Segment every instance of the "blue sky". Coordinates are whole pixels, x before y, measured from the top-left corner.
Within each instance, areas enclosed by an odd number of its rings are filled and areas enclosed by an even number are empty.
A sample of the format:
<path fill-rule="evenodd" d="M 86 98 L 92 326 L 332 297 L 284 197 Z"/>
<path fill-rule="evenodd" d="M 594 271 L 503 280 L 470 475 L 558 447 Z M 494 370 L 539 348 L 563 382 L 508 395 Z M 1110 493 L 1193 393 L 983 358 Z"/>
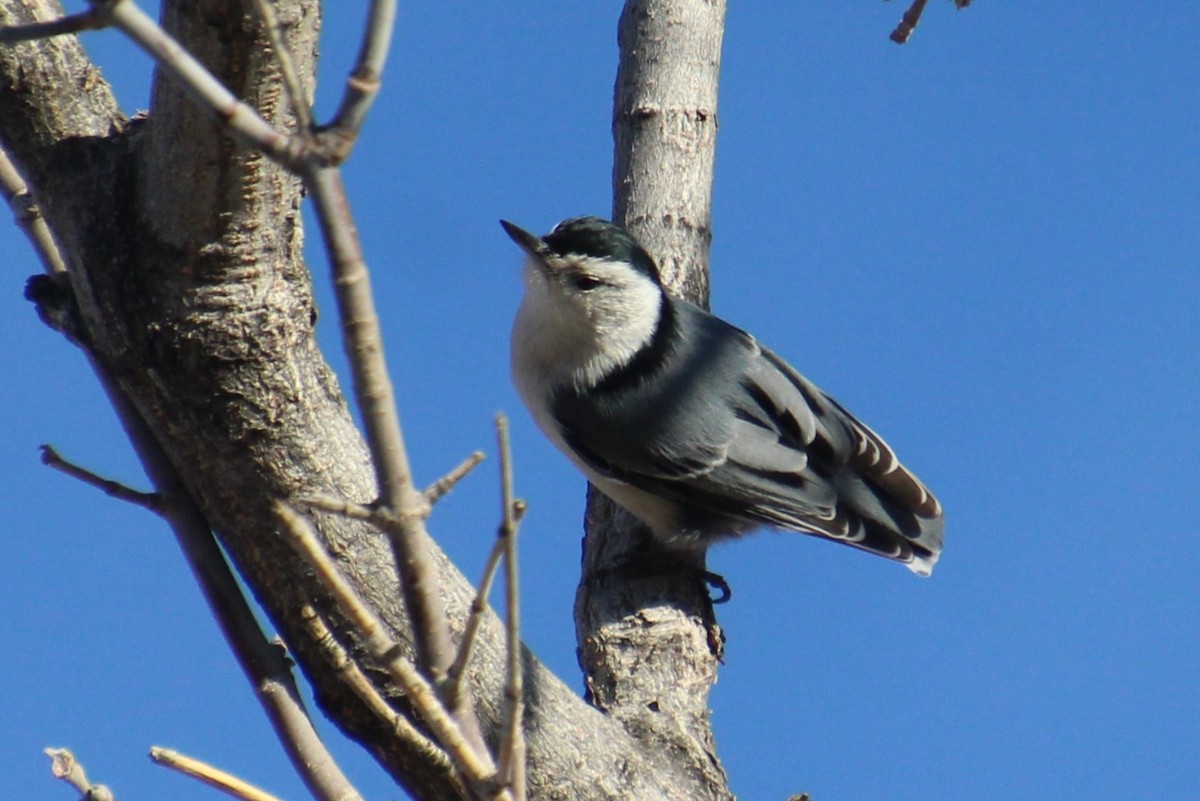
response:
<path fill-rule="evenodd" d="M 1200 792 L 1200 666 L 1197 522 L 1200 516 L 1200 69 L 1197 4 L 1009 3 L 980 0 L 962 12 L 935 1 L 908 46 L 887 41 L 904 3 L 731 3 L 725 40 L 714 208 L 713 310 L 751 331 L 886 437 L 943 501 L 948 517 L 946 553 L 929 581 L 883 560 L 795 535 L 766 533 L 714 550 L 709 563 L 733 585 L 734 601 L 719 610 L 729 649 L 712 701 L 719 752 L 742 799 L 778 799 L 806 790 L 817 800 L 1194 799 Z M 579 686 L 571 618 L 584 483 L 535 431 L 507 380 L 507 331 L 519 298 L 519 254 L 495 222 L 500 216 L 541 232 L 562 217 L 609 211 L 616 3 L 403 3 L 384 90 L 346 173 L 387 329 L 387 346 L 413 460 L 421 480 L 432 480 L 475 447 L 493 452 L 492 413 L 512 414 L 519 493 L 531 504 L 521 541 L 527 642 L 568 683 Z M 80 356 L 36 321 L 20 290 L 37 265 L 15 228 L 0 224 L 0 367 L 9 378 L 0 389 L 0 512 L 8 528 L 0 580 L 0 795 L 16 798 L 71 797 L 50 779 L 41 747 L 66 744 L 121 797 L 213 798 L 212 792 L 150 765 L 143 755 L 152 743 L 179 748 L 290 798 L 304 797 L 209 616 L 164 525 L 38 465 L 36 445 L 48 441 L 82 464 L 142 488 L 146 483 Z M 494 530 L 498 492 L 492 460 L 440 506 L 430 528 L 469 576 L 476 576 Z M 85 37 L 130 112 L 145 105 L 149 67 L 110 32 Z M 319 104 L 329 113 L 352 52 L 359 3 L 327 11 Z M 401 796 L 352 745 L 335 746 L 368 798 Z M 322 340 L 341 369 L 325 269 L 310 227 L 310 254 L 323 304 Z"/>

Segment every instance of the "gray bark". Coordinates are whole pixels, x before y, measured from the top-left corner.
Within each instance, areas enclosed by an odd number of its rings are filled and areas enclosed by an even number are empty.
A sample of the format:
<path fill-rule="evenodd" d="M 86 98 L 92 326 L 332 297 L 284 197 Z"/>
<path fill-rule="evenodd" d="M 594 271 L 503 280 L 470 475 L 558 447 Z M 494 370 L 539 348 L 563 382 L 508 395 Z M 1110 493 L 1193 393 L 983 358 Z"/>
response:
<path fill-rule="evenodd" d="M 31 186 L 68 261 L 82 343 L 100 370 L 120 390 L 185 482 L 196 503 L 313 686 L 323 711 L 362 744 L 418 799 L 457 797 L 441 773 L 401 746 L 346 688 L 311 640 L 297 612 L 307 602 L 323 615 L 340 640 L 357 652 L 345 623 L 275 528 L 269 506 L 273 500 L 318 492 L 369 502 L 376 495 L 365 447 L 352 421 L 335 377 L 312 337 L 315 316 L 309 273 L 302 259 L 299 181 L 260 155 L 227 137 L 160 72 L 154 88 L 150 114 L 131 121 L 124 114 L 73 36 L 0 48 L 0 140 Z M 529 655 L 526 694 L 530 797 L 536 799 L 694 799 L 727 796 L 719 768 L 704 767 L 693 749 L 679 751 L 673 743 L 709 741 L 703 674 L 696 699 L 679 695 L 669 703 L 687 707 L 674 724 L 690 730 L 684 741 L 671 738 L 671 748 L 647 747 L 662 739 L 661 729 L 650 737 L 626 714 L 605 715 L 580 699 Z M 287 107 L 258 24 L 247 6 L 236 1 L 164 2 L 163 24 L 239 97 L 280 128 L 288 128 Z M 411 644 L 392 557 L 384 539 L 364 526 L 323 514 L 314 521 L 338 563 L 411 654 Z M 493 615 L 484 623 L 468 683 L 488 737 L 494 741 L 501 716 L 502 631 Z M 316 2 L 279 2 L 299 71 L 311 87 L 319 16 Z M 435 547 L 443 599 L 457 637 L 474 589 Z M 48 18 L 62 13 L 50 0 L 0 0 L 0 26 Z M 707 237 L 707 205 L 680 207 L 675 216 Z M 695 631 L 679 643 L 680 665 L 699 642 Z M 386 688 L 399 709 L 406 705 L 394 688 Z M 663 242 L 651 238 L 652 250 L 666 254 Z"/>
<path fill-rule="evenodd" d="M 688 562 L 656 551 L 645 529 L 594 489 L 590 493 L 583 573 L 576 601 L 576 623 L 581 659 L 591 699 L 651 749 L 669 749 L 681 765 L 687 766 L 705 792 L 691 798 L 731 798 L 711 730 L 708 697 L 716 676 L 724 640 L 700 573 L 704 559 Z M 725 5 L 721 0 L 630 0 L 621 15 L 618 38 L 621 54 L 614 99 L 614 219 L 631 231 L 656 259 L 668 291 L 707 306 L 712 184 L 717 124 L 717 94 Z"/>

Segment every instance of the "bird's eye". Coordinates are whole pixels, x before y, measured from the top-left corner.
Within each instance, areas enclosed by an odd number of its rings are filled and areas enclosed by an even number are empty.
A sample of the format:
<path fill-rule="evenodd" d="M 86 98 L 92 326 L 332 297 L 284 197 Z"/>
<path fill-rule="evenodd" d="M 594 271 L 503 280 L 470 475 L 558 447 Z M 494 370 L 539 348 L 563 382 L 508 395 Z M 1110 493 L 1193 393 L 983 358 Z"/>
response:
<path fill-rule="evenodd" d="M 603 282 L 597 278 L 584 274 L 573 275 L 571 281 L 575 288 L 581 291 L 588 291 L 600 286 Z"/>

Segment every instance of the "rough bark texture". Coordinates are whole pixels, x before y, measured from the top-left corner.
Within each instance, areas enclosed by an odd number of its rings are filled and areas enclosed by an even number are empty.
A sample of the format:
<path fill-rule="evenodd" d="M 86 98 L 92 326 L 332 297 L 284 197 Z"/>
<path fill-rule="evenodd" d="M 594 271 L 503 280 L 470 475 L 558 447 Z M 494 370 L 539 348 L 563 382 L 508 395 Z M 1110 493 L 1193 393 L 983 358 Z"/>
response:
<path fill-rule="evenodd" d="M 618 40 L 622 56 L 616 83 L 614 109 L 614 219 L 632 232 L 657 260 L 665 283 L 674 293 L 707 308 L 709 287 L 708 253 L 711 242 L 711 202 L 715 156 L 718 87 L 725 6 L 724 0 L 630 0 L 621 16 Z"/>
<path fill-rule="evenodd" d="M 706 793 L 692 798 L 730 798 L 726 777 L 715 752 L 708 705 L 709 690 L 716 679 L 723 639 L 701 576 L 703 558 L 691 563 L 657 552 L 639 523 L 594 489 L 589 494 L 583 575 L 576 600 L 577 637 L 591 701 L 620 721 L 630 733 L 649 748 L 669 751 L 680 765 L 687 766 Z M 721 0 L 629 0 L 621 16 L 618 37 L 621 57 L 614 98 L 614 219 L 631 231 L 656 259 L 669 291 L 698 303 L 707 304 L 712 180 L 715 153 L 717 94 L 725 5 Z"/>
<path fill-rule="evenodd" d="M 300 186 L 294 177 L 227 137 L 160 72 L 146 118 L 127 120 L 73 36 L 0 48 L 0 141 L 29 181 L 68 261 L 86 348 L 142 417 L 316 690 L 323 711 L 368 748 L 416 798 L 454 798 L 453 786 L 396 742 L 344 687 L 303 625 L 297 610 L 312 602 L 351 651 L 358 652 L 330 603 L 274 529 L 270 502 L 319 490 L 365 503 L 375 496 L 371 467 L 334 376 L 312 337 L 315 312 L 308 273 L 301 256 Z M 710 792 L 713 772 L 651 726 L 648 738 L 628 715 L 601 715 L 528 656 L 526 684 L 530 798 L 539 799 L 664 799 L 724 797 Z M 288 128 L 286 105 L 258 23 L 238 0 L 164 3 L 163 24 L 238 95 L 279 128 Z M 358 524 L 322 515 L 314 521 L 343 570 L 412 653 L 390 550 L 383 538 Z M 490 739 L 498 729 L 503 669 L 502 630 L 490 615 L 481 634 L 468 683 Z M 314 71 L 318 10 L 316 2 L 281 2 L 277 5 L 301 73 L 310 81 Z M 440 587 L 457 635 L 474 590 L 438 550 Z M 0 0 L 0 26 L 53 18 L 62 10 L 49 0 Z M 701 220 L 707 237 L 707 211 L 697 217 L 691 205 L 673 212 L 679 221 Z M 690 729 L 706 717 L 689 702 L 680 720 Z M 648 237 L 654 252 L 677 252 Z M 696 647 L 693 631 L 678 646 Z"/>

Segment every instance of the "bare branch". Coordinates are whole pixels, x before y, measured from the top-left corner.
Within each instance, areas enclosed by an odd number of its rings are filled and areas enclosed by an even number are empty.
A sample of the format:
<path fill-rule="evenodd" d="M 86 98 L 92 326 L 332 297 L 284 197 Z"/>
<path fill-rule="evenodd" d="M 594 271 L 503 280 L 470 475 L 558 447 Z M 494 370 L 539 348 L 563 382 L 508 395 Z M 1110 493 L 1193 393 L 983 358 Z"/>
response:
<path fill-rule="evenodd" d="M 369 653 L 404 690 L 414 707 L 448 753 L 469 784 L 477 788 L 491 786 L 496 778 L 494 762 L 485 748 L 480 748 L 469 742 L 459 724 L 441 704 L 434 688 L 403 655 L 399 646 L 387 633 L 381 621 L 358 597 L 353 588 L 326 553 L 306 520 L 282 502 L 277 502 L 275 509 L 277 517 L 297 549 L 313 568 L 317 577 L 357 629 Z"/>
<path fill-rule="evenodd" d="M 507 659 L 505 689 L 505 716 L 498 756 L 502 780 L 511 788 L 516 799 L 522 801 L 526 798 L 525 747 L 522 727 L 524 711 L 523 677 L 521 659 L 519 592 L 519 577 L 516 542 L 520 517 L 524 514 L 524 504 L 514 497 L 512 460 L 507 417 L 497 414 L 496 425 L 500 460 L 502 495 L 502 521 L 499 534 L 505 548 L 506 584 Z"/>
<path fill-rule="evenodd" d="M 351 367 L 353 388 L 362 416 L 380 495 L 380 505 L 398 518 L 388 529 L 402 586 L 404 600 L 412 619 L 419 664 L 437 684 L 444 678 L 454 656 L 442 602 L 435 585 L 436 570 L 429 552 L 422 520 L 429 507 L 424 497 L 415 489 L 384 354 L 383 343 L 369 277 L 340 173 L 334 168 L 317 167 L 305 174 L 305 182 L 311 191 L 331 263 L 345 350 Z M 480 746 L 482 738 L 476 723 L 467 729 L 468 735 Z"/>
<path fill-rule="evenodd" d="M 398 525 L 398 518 L 391 510 L 375 505 L 361 504 L 325 494 L 313 494 L 295 498 L 294 503 L 356 520 L 368 522 L 385 531 Z M 425 489 L 422 494 L 426 502 L 426 506 L 421 507 L 417 513 L 422 518 L 428 515 L 430 507 L 448 493 L 485 458 L 483 452 L 477 451 L 471 454 L 452 470 Z"/>
<path fill-rule="evenodd" d="M 347 157 L 380 87 L 382 73 L 390 46 L 396 11 L 396 0 L 374 0 L 371 5 L 356 63 L 347 80 L 346 89 L 339 107 L 328 127 L 328 131 L 337 141 L 329 143 L 330 149 L 337 153 L 339 162 Z"/>
<path fill-rule="evenodd" d="M 66 266 L 60 250 L 33 196 L 22 177 L 4 150 L 0 147 L 0 191 L 13 212 L 15 222 L 31 242 L 43 266 L 44 271 L 49 274 L 61 274 L 66 272 Z M 6 29 L 0 29 L 1 34 Z"/>
<path fill-rule="evenodd" d="M 501 560 L 505 551 L 505 545 L 502 539 L 496 538 L 486 560 L 482 576 L 475 595 L 472 601 L 460 644 L 455 660 L 449 669 L 443 687 L 443 696 L 448 706 L 453 709 L 459 705 L 462 692 L 461 686 L 479 628 L 488 605 L 487 600 Z"/>
<path fill-rule="evenodd" d="M 460 780 L 446 752 L 414 726 L 408 719 L 393 708 L 370 681 L 359 665 L 348 654 L 312 606 L 305 606 L 299 612 L 313 640 L 324 650 L 327 659 L 341 678 L 375 715 L 389 725 L 396 737 L 409 744 L 427 763 L 455 782 Z"/>
<path fill-rule="evenodd" d="M 78 33 L 83 31 L 100 29 L 109 25 L 109 4 L 98 4 L 88 10 L 54 20 L 17 26 L 0 27 L 0 45 L 6 45 L 20 42 L 47 38 L 60 35 Z"/>
<path fill-rule="evenodd" d="M 450 492 L 454 487 L 485 459 L 484 453 L 476 450 L 465 459 L 458 466 L 426 488 L 423 493 L 427 501 L 431 506 Z"/>
<path fill-rule="evenodd" d="M 928 0 L 913 0 L 912 4 L 902 17 L 901 21 L 896 28 L 890 35 L 890 39 L 898 44 L 905 44 L 917 27 Z M 952 0 L 957 9 L 961 10 L 969 5 L 972 0 Z"/>
<path fill-rule="evenodd" d="M 118 482 L 103 478 L 95 473 L 65 460 L 48 443 L 40 446 L 42 463 L 98 489 L 109 496 L 144 508 L 156 514 L 163 514 L 163 498 L 157 493 L 146 493 L 134 490 Z"/>
<path fill-rule="evenodd" d="M 114 797 L 112 792 L 106 785 L 90 783 L 82 765 L 76 759 L 74 755 L 69 749 L 61 748 L 45 748 L 44 752 L 51 760 L 51 769 L 53 776 L 67 782 L 80 792 L 82 801 L 113 801 Z"/>
<path fill-rule="evenodd" d="M 904 14 L 896 29 L 890 34 L 890 39 L 898 44 L 905 44 L 917 26 L 928 0 L 915 0 Z"/>
<path fill-rule="evenodd" d="M 273 677 L 261 683 L 255 688 L 260 701 L 266 709 L 272 725 L 300 778 L 318 801 L 362 801 L 362 796 L 345 775 L 322 741 L 300 699 L 290 670 L 282 680 Z"/>
<path fill-rule="evenodd" d="M 385 526 L 385 518 L 389 515 L 386 511 L 371 505 L 360 504 L 337 497 L 320 494 L 297 497 L 294 502 L 300 505 L 342 516 L 354 520 L 369 522 L 382 530 Z"/>
<path fill-rule="evenodd" d="M 179 753 L 173 750 L 155 746 L 149 752 L 150 758 L 156 763 L 198 780 L 233 797 L 249 801 L 281 801 L 277 797 L 262 790 L 237 777 L 204 762 Z"/>

